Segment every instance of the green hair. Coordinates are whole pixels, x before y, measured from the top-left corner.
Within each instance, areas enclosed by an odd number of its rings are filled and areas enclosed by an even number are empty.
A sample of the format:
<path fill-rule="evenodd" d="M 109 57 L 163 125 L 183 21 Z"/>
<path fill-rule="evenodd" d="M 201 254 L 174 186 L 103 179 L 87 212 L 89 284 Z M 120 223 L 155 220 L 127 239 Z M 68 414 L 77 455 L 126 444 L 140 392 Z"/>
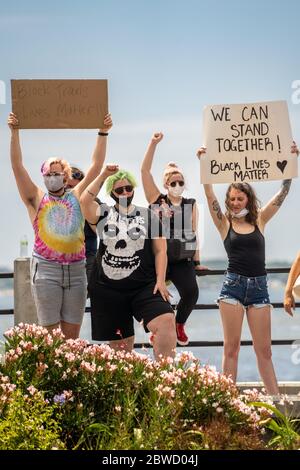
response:
<path fill-rule="evenodd" d="M 112 192 L 113 187 L 116 182 L 120 180 L 127 179 L 131 185 L 135 188 L 137 185 L 137 183 L 135 178 L 130 172 L 123 169 L 120 169 L 118 172 L 111 176 L 107 178 L 106 185 L 106 191 L 108 195 Z"/>

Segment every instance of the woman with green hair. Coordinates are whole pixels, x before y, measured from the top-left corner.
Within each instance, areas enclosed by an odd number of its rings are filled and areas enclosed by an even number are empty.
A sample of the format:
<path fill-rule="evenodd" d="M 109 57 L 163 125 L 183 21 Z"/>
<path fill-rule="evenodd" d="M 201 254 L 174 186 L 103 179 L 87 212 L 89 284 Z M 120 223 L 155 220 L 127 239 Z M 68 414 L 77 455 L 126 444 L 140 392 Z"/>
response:
<path fill-rule="evenodd" d="M 134 189 L 137 185 L 134 176 L 126 170 L 119 170 L 118 165 L 107 165 L 100 174 L 88 187 L 81 196 L 80 203 L 85 218 L 97 231 L 100 241 L 93 272 L 89 284 L 89 291 L 91 302 L 92 340 L 109 341 L 111 348 L 132 351 L 134 344 L 134 319 L 143 324 L 146 331 L 150 331 L 156 338 L 154 350 L 155 358 L 174 356 L 176 343 L 174 312 L 169 302 L 170 295 L 166 287 L 165 280 L 167 261 L 166 239 L 163 237 L 161 225 L 156 215 L 147 208 L 133 205 Z M 110 206 L 102 202 L 99 204 L 94 200 L 106 180 L 106 193 L 115 201 L 115 206 Z"/>

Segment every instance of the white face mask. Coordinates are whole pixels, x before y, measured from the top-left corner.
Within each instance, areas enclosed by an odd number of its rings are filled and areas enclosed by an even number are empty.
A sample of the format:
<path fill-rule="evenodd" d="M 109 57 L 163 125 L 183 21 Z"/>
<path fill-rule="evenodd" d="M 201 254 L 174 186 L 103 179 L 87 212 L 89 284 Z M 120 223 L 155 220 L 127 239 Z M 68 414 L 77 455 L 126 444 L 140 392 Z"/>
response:
<path fill-rule="evenodd" d="M 177 183 L 175 187 L 173 187 L 169 185 L 168 187 L 168 191 L 172 197 L 177 197 L 181 196 L 185 188 L 185 185 L 181 186 Z"/>
<path fill-rule="evenodd" d="M 234 218 L 241 218 L 246 216 L 249 212 L 249 210 L 245 208 L 243 209 L 238 213 L 235 213 L 231 211 L 231 216 Z"/>
<path fill-rule="evenodd" d="M 55 175 L 50 176 L 44 176 L 44 182 L 46 187 L 48 191 L 52 192 L 56 192 L 63 188 L 64 186 L 64 175 Z"/>

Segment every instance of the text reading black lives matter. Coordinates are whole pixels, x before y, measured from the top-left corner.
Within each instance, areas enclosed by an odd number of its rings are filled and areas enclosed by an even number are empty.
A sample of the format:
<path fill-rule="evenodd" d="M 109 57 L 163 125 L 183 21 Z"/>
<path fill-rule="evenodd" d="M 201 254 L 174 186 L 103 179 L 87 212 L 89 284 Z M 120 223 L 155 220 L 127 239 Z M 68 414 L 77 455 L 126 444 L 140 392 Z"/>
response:
<path fill-rule="evenodd" d="M 236 152 L 240 153 L 250 151 L 277 151 L 281 153 L 280 137 L 277 133 L 276 138 L 276 142 L 272 141 L 269 136 L 270 129 L 268 124 L 269 114 L 268 105 L 253 107 L 243 106 L 241 114 L 241 122 L 230 124 L 231 138 L 216 138 L 218 153 L 225 152 L 235 153 Z M 245 155 L 244 158 L 244 166 L 240 162 L 234 161 L 221 163 L 216 160 L 211 160 L 211 174 L 216 175 L 222 172 L 229 171 L 233 171 L 234 181 L 238 180 L 243 181 L 246 179 L 264 180 L 269 178 L 268 169 L 271 163 L 266 159 L 251 159 Z M 231 123 L 230 111 L 230 107 L 222 107 L 222 111 L 218 112 L 211 109 L 212 116 L 214 121 L 227 122 Z"/>

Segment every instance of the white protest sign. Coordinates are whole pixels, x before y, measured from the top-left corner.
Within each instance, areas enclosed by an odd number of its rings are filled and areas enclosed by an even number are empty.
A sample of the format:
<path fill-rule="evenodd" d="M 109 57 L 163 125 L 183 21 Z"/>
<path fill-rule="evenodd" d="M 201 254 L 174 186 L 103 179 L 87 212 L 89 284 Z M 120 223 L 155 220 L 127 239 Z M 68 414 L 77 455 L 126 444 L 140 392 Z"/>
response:
<path fill-rule="evenodd" d="M 297 169 L 297 157 L 291 153 L 292 137 L 287 105 L 285 101 L 275 101 L 258 103 L 225 105 L 213 105 L 204 107 L 203 132 L 203 142 L 207 149 L 206 154 L 201 157 L 201 183 L 224 183 L 262 181 L 286 179 L 298 176 Z"/>

